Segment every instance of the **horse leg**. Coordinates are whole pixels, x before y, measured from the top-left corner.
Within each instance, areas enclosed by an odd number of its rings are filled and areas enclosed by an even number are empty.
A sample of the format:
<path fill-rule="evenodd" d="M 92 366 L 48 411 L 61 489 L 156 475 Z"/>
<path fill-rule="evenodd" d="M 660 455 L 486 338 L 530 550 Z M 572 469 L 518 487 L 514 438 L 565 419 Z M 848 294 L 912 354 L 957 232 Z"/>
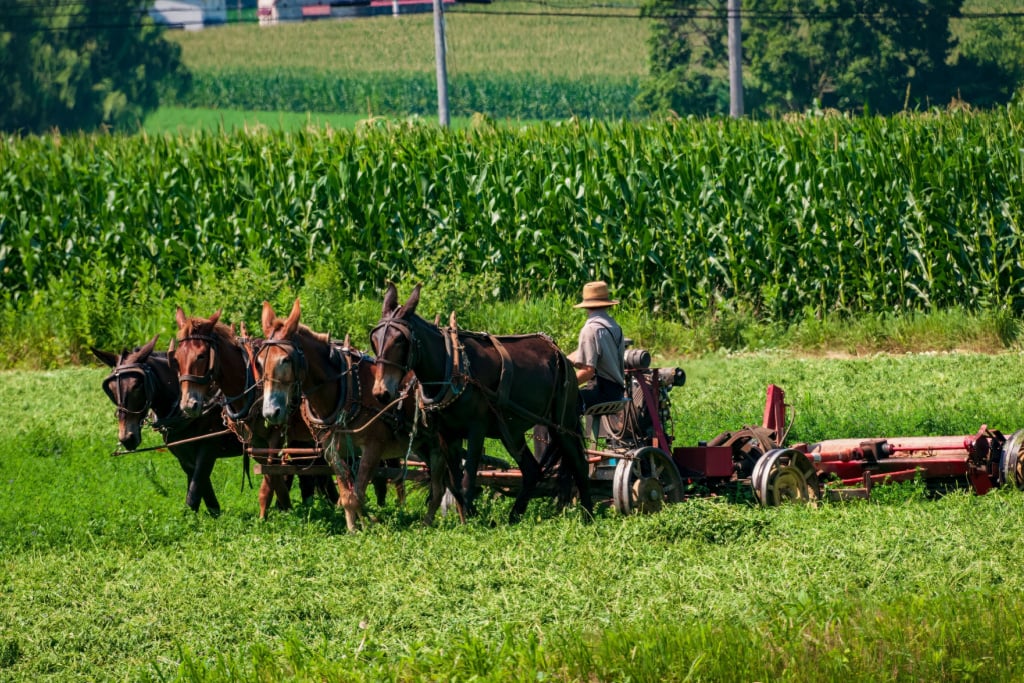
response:
<path fill-rule="evenodd" d="M 290 490 L 295 476 L 290 474 L 288 475 L 272 475 L 270 483 L 275 495 L 277 499 L 277 508 L 282 511 L 287 511 L 291 509 Z"/>
<path fill-rule="evenodd" d="M 179 453 L 174 454 L 187 479 L 187 483 L 185 503 L 193 512 L 197 512 L 199 507 L 200 501 L 196 488 L 194 475 L 196 463 L 195 459 Z"/>
<path fill-rule="evenodd" d="M 379 471 L 372 476 L 372 485 L 374 490 L 376 502 L 378 507 L 383 507 L 386 503 L 387 484 L 388 482 L 387 476 Z M 391 466 L 392 460 L 389 459 L 384 461 L 387 466 Z"/>
<path fill-rule="evenodd" d="M 354 494 L 358 503 L 360 515 L 365 504 L 366 492 L 371 482 L 376 480 L 379 474 L 382 451 L 381 445 L 376 439 L 371 442 L 362 443 L 362 456 L 360 460 L 354 487 Z M 381 498 L 378 492 L 378 500 Z"/>
<path fill-rule="evenodd" d="M 509 524 L 516 524 L 525 512 L 528 504 L 541 477 L 541 470 L 539 464 L 528 447 L 525 438 L 521 435 L 513 436 L 513 442 L 505 445 L 509 452 L 515 459 L 519 466 L 521 473 L 521 487 L 509 515 Z"/>
<path fill-rule="evenodd" d="M 559 479 L 562 489 L 560 505 L 567 505 L 571 499 L 571 485 L 569 481 L 570 477 L 575 483 L 580 502 L 583 506 L 589 518 L 593 516 L 593 502 L 590 489 L 589 466 L 586 460 L 586 454 L 580 437 L 573 433 L 563 434 L 559 432 L 555 438 L 555 443 L 560 450 L 561 460 L 559 464 Z M 563 472 L 566 467 L 571 468 L 569 473 Z"/>
<path fill-rule="evenodd" d="M 340 491 L 334 480 L 331 476 L 323 475 L 318 475 L 316 479 L 317 485 L 317 489 L 328 501 L 332 506 L 336 506 L 340 499 Z"/>
<path fill-rule="evenodd" d="M 478 471 L 480 456 L 482 452 L 485 435 L 483 429 L 475 428 L 470 430 L 467 440 L 465 461 L 463 475 L 463 495 L 468 515 L 476 515 L 475 501 L 477 490 L 476 479 Z"/>
<path fill-rule="evenodd" d="M 267 511 L 274 495 L 274 489 L 270 481 L 271 475 L 264 475 L 262 479 L 258 495 L 259 507 L 259 519 L 265 520 L 267 516 Z"/>
<path fill-rule="evenodd" d="M 309 504 L 316 493 L 318 487 L 318 483 L 315 477 L 308 475 L 298 475 L 300 494 L 303 505 L 304 504 Z"/>
<path fill-rule="evenodd" d="M 211 475 L 216 459 L 215 454 L 210 452 L 201 446 L 197 452 L 196 465 L 192 483 L 197 486 L 198 492 L 206 506 L 209 514 L 215 517 L 220 515 L 220 506 L 212 486 Z"/>

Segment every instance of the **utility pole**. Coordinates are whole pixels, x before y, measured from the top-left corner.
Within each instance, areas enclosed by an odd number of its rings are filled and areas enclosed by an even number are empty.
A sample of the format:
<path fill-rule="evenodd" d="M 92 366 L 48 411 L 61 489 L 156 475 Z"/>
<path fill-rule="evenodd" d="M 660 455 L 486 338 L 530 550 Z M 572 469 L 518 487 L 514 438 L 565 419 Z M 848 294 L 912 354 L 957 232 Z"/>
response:
<path fill-rule="evenodd" d="M 741 118 L 744 113 L 742 75 L 742 57 L 741 18 L 740 14 L 741 0 L 727 0 L 728 43 L 729 59 L 730 107 L 730 116 L 734 118 Z"/>
<path fill-rule="evenodd" d="M 439 123 L 443 127 L 448 127 L 450 123 L 448 107 L 447 74 L 443 9 L 442 0 L 433 0 L 433 7 L 435 42 L 435 49 L 437 80 L 438 108 Z"/>

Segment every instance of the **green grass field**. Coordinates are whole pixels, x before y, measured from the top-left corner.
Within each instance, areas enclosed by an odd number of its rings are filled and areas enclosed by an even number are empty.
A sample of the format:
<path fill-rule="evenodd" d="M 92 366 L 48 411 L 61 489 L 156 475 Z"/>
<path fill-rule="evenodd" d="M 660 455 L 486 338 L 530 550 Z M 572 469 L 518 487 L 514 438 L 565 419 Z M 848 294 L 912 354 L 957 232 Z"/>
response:
<path fill-rule="evenodd" d="M 181 45 L 186 66 L 196 70 L 306 68 L 329 72 L 361 73 L 410 72 L 434 73 L 435 63 L 432 16 L 425 14 L 338 21 L 305 22 L 263 28 L 254 24 L 229 25 L 205 31 L 169 33 L 168 37 Z M 567 77 L 596 76 L 620 78 L 640 76 L 647 73 L 647 24 L 634 18 L 598 19 L 593 17 L 492 15 L 471 5 L 462 5 L 446 16 L 449 73 L 454 80 L 461 73 L 504 73 Z M 515 11 L 537 11 L 537 6 L 526 3 L 495 3 L 492 8 Z"/>
<path fill-rule="evenodd" d="M 1018 491 L 923 500 L 912 485 L 864 503 L 764 510 L 718 501 L 689 501 L 650 517 L 621 518 L 605 511 L 591 524 L 537 500 L 522 525 L 506 526 L 504 500 L 485 505 L 482 517 L 462 527 L 447 519 L 435 528 L 421 528 L 422 493 L 405 508 L 371 506 L 380 522 L 358 535 L 346 535 L 342 518 L 319 501 L 257 523 L 255 491 L 239 489 L 240 461 L 218 463 L 213 477 L 225 511 L 217 520 L 183 510 L 183 476 L 167 455 L 148 453 L 114 458 L 114 412 L 98 387 L 105 371 L 85 367 L 51 372 L 0 373 L 0 615 L 0 680 L 358 680 L 847 681 L 851 680 L 1014 681 L 1024 676 L 1024 577 L 1021 573 L 1024 501 Z M 830 361 L 771 353 L 683 360 L 689 383 L 674 392 L 675 434 L 683 445 L 759 419 L 767 381 L 782 384 L 798 418 L 791 439 L 855 436 L 973 433 L 982 421 L 1007 432 L 1024 426 L 1023 355 L 919 354 Z"/>

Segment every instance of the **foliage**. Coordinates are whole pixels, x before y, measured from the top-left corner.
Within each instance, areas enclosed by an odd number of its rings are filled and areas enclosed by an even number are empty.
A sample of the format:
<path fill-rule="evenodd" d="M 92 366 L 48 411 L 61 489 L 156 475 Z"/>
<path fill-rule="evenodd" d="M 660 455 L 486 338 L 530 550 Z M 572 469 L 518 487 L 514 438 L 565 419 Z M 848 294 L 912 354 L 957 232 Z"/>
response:
<path fill-rule="evenodd" d="M 954 67 L 956 72 L 954 79 L 961 97 L 974 105 L 983 106 L 1007 101 L 1024 83 L 1024 61 L 1021 57 L 1024 52 L 1024 17 L 1013 18 L 996 16 L 999 12 L 1011 8 L 998 0 L 965 0 L 963 10 L 976 14 L 993 14 L 958 22 L 959 52 Z"/>
<path fill-rule="evenodd" d="M 379 521 L 355 536 L 346 533 L 343 516 L 319 499 L 258 523 L 255 490 L 239 489 L 240 461 L 220 461 L 212 476 L 225 512 L 216 519 L 183 508 L 184 476 L 166 452 L 111 457 L 117 421 L 99 386 L 108 369 L 92 367 L 48 372 L 6 372 L 0 375 L 0 578 L 0 678 L 7 680 L 543 680 L 857 680 L 1014 681 L 1024 675 L 1021 529 L 1024 513 L 1017 490 L 947 496 L 765 510 L 716 500 L 692 500 L 650 516 L 622 518 L 604 510 L 590 524 L 537 500 L 522 524 L 510 528 L 498 514 L 462 526 L 447 517 L 434 528 L 423 528 L 424 492 L 414 489 L 407 507 L 369 505 Z M 1022 355 L 918 354 L 838 361 L 764 354 L 713 357 L 685 362 L 689 383 L 672 392 L 677 444 L 691 444 L 758 419 L 766 380 L 781 383 L 798 417 L 792 440 L 923 433 L 973 434 L 981 421 L 1008 433 L 1024 424 L 1020 383 Z"/>
<path fill-rule="evenodd" d="M 277 290 L 298 293 L 311 269 L 328 262 L 337 272 L 343 296 L 374 299 L 387 279 L 450 277 L 454 292 L 478 282 L 491 301 L 538 299 L 574 300 L 586 280 L 606 278 L 626 303 L 660 318 L 695 322 L 709 317 L 722 323 L 716 335 L 741 348 L 743 319 L 781 323 L 837 316 L 939 311 L 960 306 L 969 312 L 1006 311 L 1005 337 L 1014 339 L 1013 319 L 1024 310 L 1024 266 L 1020 261 L 1020 108 L 1012 107 L 990 114 L 940 113 L 891 119 L 820 117 L 771 122 L 677 121 L 612 124 L 576 121 L 523 128 L 478 125 L 452 132 L 413 122 L 370 121 L 353 131 L 304 129 L 290 134 L 263 130 L 153 137 L 85 136 L 7 138 L 0 143 L 0 280 L 11 319 L 38 307 L 40 296 L 74 314 L 77 294 L 87 306 L 91 293 L 142 304 L 203 282 L 214 287 L 244 264 L 258 264 Z M 102 335 L 108 314 L 89 333 Z"/>
<path fill-rule="evenodd" d="M 249 69 L 195 71 L 192 89 L 177 98 L 165 98 L 163 104 L 190 107 L 222 107 L 258 111 L 309 111 L 321 113 L 363 112 L 368 115 L 406 116 L 416 115 L 433 117 L 437 115 L 436 77 L 432 74 L 409 73 L 355 74 L 334 73 L 311 69 L 289 69 L 278 67 L 260 71 Z M 582 77 L 573 79 L 546 77 L 527 74 L 481 74 L 469 73 L 449 82 L 449 110 L 453 115 L 469 116 L 478 111 L 498 119 L 562 119 L 574 116 L 613 119 L 629 115 L 637 87 L 637 78 Z"/>
<path fill-rule="evenodd" d="M 992 82 L 1014 74 L 1007 67 L 989 74 L 990 83 L 978 84 L 979 73 L 996 65 L 989 54 L 994 46 L 1009 47 L 1007 41 L 981 40 L 988 28 L 978 32 L 964 62 L 952 67 L 948 63 L 956 45 L 950 23 L 959 13 L 964 0 L 906 0 L 902 2 L 882 2 L 803 0 L 751 0 L 743 4 L 743 52 L 747 109 L 768 114 L 806 110 L 815 106 L 851 111 L 888 113 L 943 104 L 956 97 L 986 105 L 1009 99 L 1005 83 L 1000 93 L 993 92 Z M 651 40 L 651 79 L 643 85 L 638 104 L 646 110 L 685 113 L 724 112 L 723 95 L 728 93 L 725 15 L 721 9 L 712 10 L 701 0 L 650 0 L 644 12 L 655 19 Z M 1006 64 L 1020 62 L 1020 44 L 1000 57 Z"/>
<path fill-rule="evenodd" d="M 187 72 L 180 62 L 180 48 L 164 40 L 163 33 L 132 0 L 108 0 L 101 3 L 71 0 L 48 4 L 27 0 L 4 0 L 0 5 L 0 102 L 0 131 L 41 132 L 54 128 L 68 130 L 108 127 L 120 129 L 135 128 L 159 103 L 161 89 L 171 91 L 187 86 Z"/>

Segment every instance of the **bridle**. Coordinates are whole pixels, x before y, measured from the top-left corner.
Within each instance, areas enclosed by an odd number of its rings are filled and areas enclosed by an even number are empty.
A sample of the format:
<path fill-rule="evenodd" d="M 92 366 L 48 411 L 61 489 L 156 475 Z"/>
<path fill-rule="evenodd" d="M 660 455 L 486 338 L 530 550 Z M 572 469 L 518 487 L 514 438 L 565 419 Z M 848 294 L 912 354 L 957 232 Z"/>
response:
<path fill-rule="evenodd" d="M 299 392 L 308 367 L 305 356 L 300 346 L 287 339 L 264 339 L 254 358 L 254 362 L 261 370 L 265 362 L 262 355 L 271 348 L 279 348 L 285 351 L 288 358 L 292 361 L 295 375 L 292 381 L 292 388 L 290 394 Z M 284 383 L 271 377 L 261 378 L 261 382 L 269 380 L 273 384 L 282 384 Z"/>
<path fill-rule="evenodd" d="M 118 365 L 104 381 L 102 385 L 103 390 L 117 407 L 116 414 L 118 419 L 122 420 L 129 416 L 135 416 L 144 417 L 151 408 L 156 389 L 156 379 L 151 368 L 145 363 L 131 363 L 123 365 Z M 121 379 L 132 378 L 130 377 L 141 378 L 144 390 L 145 400 L 144 406 L 139 410 L 131 410 L 124 406 L 125 394 Z"/>
<path fill-rule="evenodd" d="M 216 354 L 219 350 L 219 338 L 213 335 L 191 334 L 179 339 L 172 339 L 171 346 L 168 352 L 168 359 L 172 368 L 178 375 L 179 384 L 189 382 L 200 385 L 207 385 L 218 379 L 220 367 L 216 360 Z M 205 342 L 209 349 L 210 357 L 207 363 L 206 373 L 202 375 L 186 374 L 180 374 L 179 367 L 175 354 L 178 342 L 198 341 Z"/>
<path fill-rule="evenodd" d="M 371 331 L 370 336 L 376 357 L 375 362 L 380 364 L 394 367 L 400 370 L 404 375 L 417 365 L 421 353 L 420 346 L 420 341 L 412 325 L 405 318 L 389 317 L 380 321 Z M 382 352 L 392 326 L 397 327 L 397 333 L 405 337 L 408 344 L 408 350 L 406 356 L 406 360 L 404 364 L 384 358 Z M 377 334 L 381 333 L 379 346 L 377 342 Z"/>
<path fill-rule="evenodd" d="M 203 334 L 190 334 L 180 339 L 172 339 L 167 356 L 172 370 L 177 374 L 179 385 L 188 382 L 202 386 L 206 386 L 214 382 L 220 384 L 221 365 L 219 356 L 221 339 L 217 335 Z M 210 355 L 204 375 L 182 374 L 176 356 L 177 343 L 188 341 L 197 341 L 207 343 Z M 256 387 L 253 368 L 253 357 L 249 361 L 245 363 L 246 371 L 245 387 L 242 393 L 236 396 L 223 396 L 224 403 L 223 408 L 227 417 L 231 420 L 238 420 L 248 415 L 254 401 L 253 391 Z M 239 411 L 232 410 L 231 404 L 244 397 L 247 401 Z M 251 352 L 247 343 L 239 345 L 244 355 L 251 356 Z"/>

